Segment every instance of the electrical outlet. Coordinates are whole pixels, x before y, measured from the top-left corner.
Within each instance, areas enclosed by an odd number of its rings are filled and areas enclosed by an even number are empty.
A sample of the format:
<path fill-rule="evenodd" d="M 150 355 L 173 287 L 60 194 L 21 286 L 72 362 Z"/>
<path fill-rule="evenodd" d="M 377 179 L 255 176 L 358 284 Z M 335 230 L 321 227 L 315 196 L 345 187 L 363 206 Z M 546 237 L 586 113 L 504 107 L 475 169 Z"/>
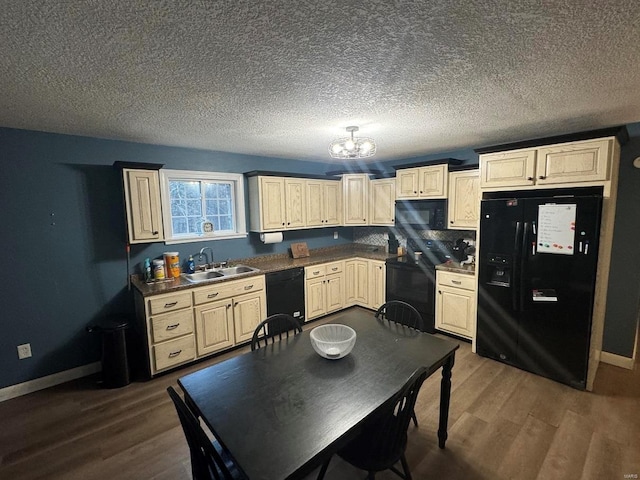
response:
<path fill-rule="evenodd" d="M 19 359 L 24 359 L 28 358 L 32 356 L 31 347 L 30 343 L 28 343 L 17 346 L 18 356 Z"/>
<path fill-rule="evenodd" d="M 334 231 L 333 236 L 333 238 L 337 240 L 338 238 L 338 232 L 336 231 Z"/>

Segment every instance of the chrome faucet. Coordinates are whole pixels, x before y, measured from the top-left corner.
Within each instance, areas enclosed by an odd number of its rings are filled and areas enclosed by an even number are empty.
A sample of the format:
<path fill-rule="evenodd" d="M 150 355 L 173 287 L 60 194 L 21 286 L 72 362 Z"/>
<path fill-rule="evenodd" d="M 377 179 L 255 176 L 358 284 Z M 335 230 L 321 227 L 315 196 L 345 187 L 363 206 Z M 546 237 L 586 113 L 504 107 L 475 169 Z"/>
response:
<path fill-rule="evenodd" d="M 213 268 L 214 266 L 213 255 L 213 251 L 211 247 L 202 247 L 199 253 L 199 261 L 201 261 L 203 256 L 203 252 L 208 249 L 210 253 L 210 257 L 207 257 L 207 260 L 210 260 L 210 262 L 205 263 L 205 269 L 208 268 Z"/>

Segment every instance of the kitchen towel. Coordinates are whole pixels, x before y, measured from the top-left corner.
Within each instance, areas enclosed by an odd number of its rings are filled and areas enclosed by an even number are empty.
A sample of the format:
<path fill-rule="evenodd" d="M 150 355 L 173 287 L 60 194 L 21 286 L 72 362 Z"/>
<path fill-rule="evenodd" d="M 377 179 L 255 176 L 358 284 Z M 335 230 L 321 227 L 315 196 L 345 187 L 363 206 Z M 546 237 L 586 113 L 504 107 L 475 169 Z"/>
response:
<path fill-rule="evenodd" d="M 269 233 L 266 233 L 260 234 L 260 239 L 264 244 L 268 244 L 279 243 L 283 241 L 283 233 L 281 232 L 273 232 Z"/>

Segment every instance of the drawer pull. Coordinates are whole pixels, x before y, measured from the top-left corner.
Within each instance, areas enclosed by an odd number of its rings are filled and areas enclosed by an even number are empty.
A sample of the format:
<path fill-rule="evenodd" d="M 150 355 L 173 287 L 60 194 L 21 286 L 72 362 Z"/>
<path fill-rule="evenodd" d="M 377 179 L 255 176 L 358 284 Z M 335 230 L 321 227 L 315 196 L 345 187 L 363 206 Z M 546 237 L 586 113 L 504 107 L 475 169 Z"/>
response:
<path fill-rule="evenodd" d="M 170 308 L 176 305 L 177 305 L 178 301 L 173 301 L 175 302 L 167 303 L 163 306 L 165 307 L 163 308 Z"/>
<path fill-rule="evenodd" d="M 319 271 L 315 271 L 311 273 L 313 273 L 313 275 L 317 275 L 321 272 Z"/>
<path fill-rule="evenodd" d="M 176 324 L 170 325 L 169 324 L 166 328 L 167 331 L 176 329 L 180 324 L 178 323 Z"/>
<path fill-rule="evenodd" d="M 246 291 L 252 289 L 254 285 L 252 284 L 250 285 L 248 285 L 244 287 L 245 292 Z"/>
<path fill-rule="evenodd" d="M 168 356 L 169 358 L 173 358 L 179 356 L 182 351 L 182 349 L 179 350 L 174 352 L 170 352 Z"/>
<path fill-rule="evenodd" d="M 458 285 L 462 284 L 462 282 L 458 280 L 451 280 L 451 283 Z"/>
<path fill-rule="evenodd" d="M 211 293 L 207 295 L 207 298 L 212 298 L 216 297 L 219 293 L 220 292 L 213 292 L 215 293 Z"/>
<path fill-rule="evenodd" d="M 338 269 L 338 267 L 334 267 L 333 266 L 332 271 L 337 271 Z"/>

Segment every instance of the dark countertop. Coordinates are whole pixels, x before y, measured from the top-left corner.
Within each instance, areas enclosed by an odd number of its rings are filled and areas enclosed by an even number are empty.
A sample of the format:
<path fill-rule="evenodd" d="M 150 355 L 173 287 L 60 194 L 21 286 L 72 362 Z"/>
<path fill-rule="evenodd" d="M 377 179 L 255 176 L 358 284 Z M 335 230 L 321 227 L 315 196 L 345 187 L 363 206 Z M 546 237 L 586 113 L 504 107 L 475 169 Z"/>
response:
<path fill-rule="evenodd" d="M 269 255 L 233 260 L 229 262 L 230 266 L 241 264 L 260 269 L 260 272 L 196 283 L 192 283 L 181 277 L 146 284 L 139 275 L 131 275 L 131 284 L 144 296 L 148 296 L 169 293 L 207 285 L 246 278 L 252 276 L 290 269 L 349 259 L 356 257 L 384 261 L 388 258 L 397 256 L 385 252 L 382 246 L 358 244 L 349 244 L 338 246 L 310 250 L 310 257 L 294 259 L 288 254 Z"/>
<path fill-rule="evenodd" d="M 458 273 L 470 275 L 475 275 L 475 264 L 461 266 L 458 262 L 449 261 L 449 262 L 444 263 L 436 266 L 436 270 L 446 271 L 454 273 Z"/>

